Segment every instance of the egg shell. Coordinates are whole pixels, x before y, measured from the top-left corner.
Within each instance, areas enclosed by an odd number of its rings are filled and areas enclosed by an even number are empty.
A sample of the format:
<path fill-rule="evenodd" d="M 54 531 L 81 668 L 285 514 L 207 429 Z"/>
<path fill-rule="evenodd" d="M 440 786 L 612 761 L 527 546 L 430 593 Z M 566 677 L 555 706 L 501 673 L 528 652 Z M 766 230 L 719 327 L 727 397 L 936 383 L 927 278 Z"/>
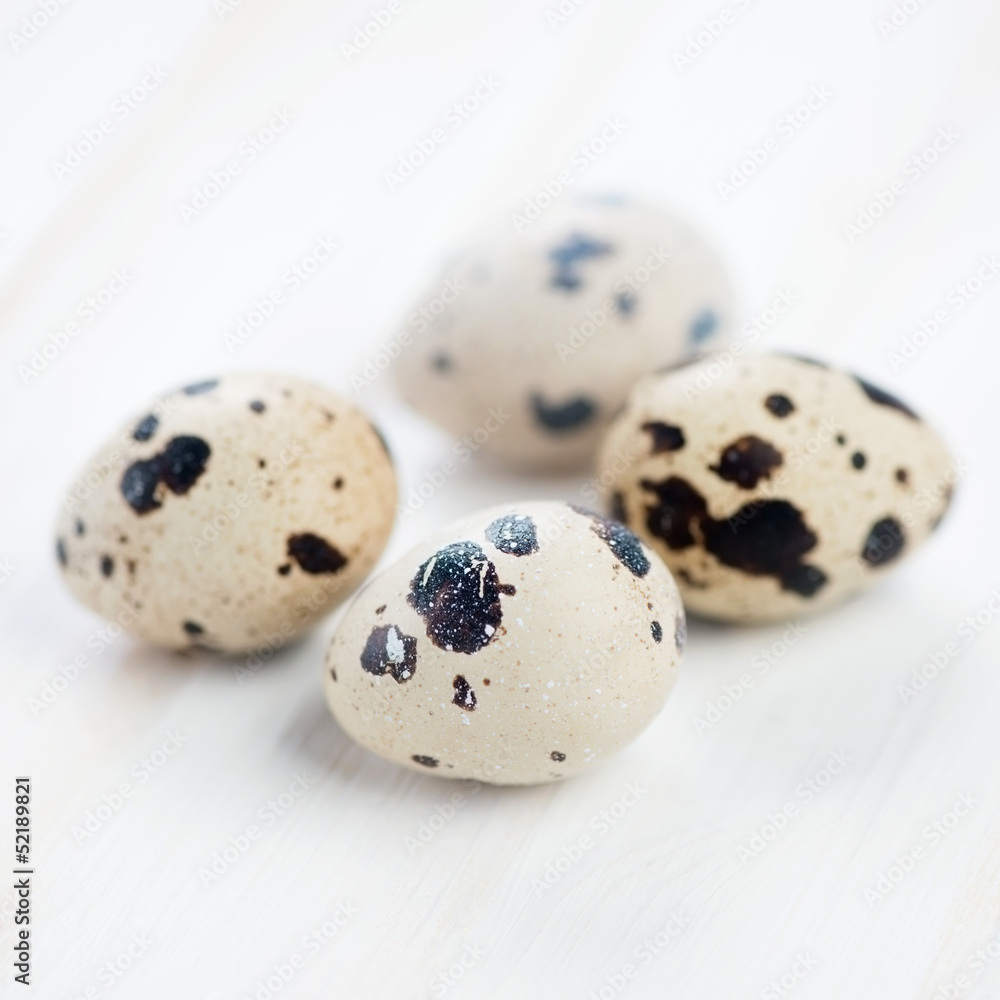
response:
<path fill-rule="evenodd" d="M 607 434 L 600 450 L 596 480 L 606 489 L 610 508 L 665 559 L 676 577 L 689 612 L 733 622 L 774 622 L 824 608 L 872 585 L 919 547 L 944 516 L 959 471 L 937 433 L 898 399 L 858 377 L 810 359 L 769 353 L 742 356 L 716 355 L 642 381 Z"/>
<path fill-rule="evenodd" d="M 200 647 L 230 653 L 281 646 L 317 622 L 355 589 L 378 559 L 392 528 L 396 495 L 395 471 L 382 438 L 360 411 L 339 396 L 299 378 L 276 374 L 237 373 L 187 386 L 165 396 L 129 421 L 88 463 L 64 495 L 57 527 L 57 555 L 67 586 L 87 607 L 137 636 L 170 648 Z"/>
<path fill-rule="evenodd" d="M 674 682 L 685 637 L 685 619 L 677 588 L 663 563 L 620 524 L 560 502 L 532 501 L 485 509 L 426 540 L 370 582 L 351 604 L 330 644 L 325 663 L 325 690 L 332 713 L 350 736 L 366 748 L 401 765 L 435 775 L 505 784 L 531 784 L 564 778 L 592 767 L 635 738 L 660 710 Z"/>
<path fill-rule="evenodd" d="M 401 393 L 415 408 L 459 438 L 470 437 L 482 454 L 523 469 L 580 469 L 592 462 L 600 435 L 638 377 L 685 358 L 731 328 L 732 293 L 725 271 L 711 247 L 691 228 L 660 209 L 618 198 L 567 199 L 518 230 L 509 217 L 484 231 L 433 282 L 405 332 L 408 342 L 393 366 Z"/>

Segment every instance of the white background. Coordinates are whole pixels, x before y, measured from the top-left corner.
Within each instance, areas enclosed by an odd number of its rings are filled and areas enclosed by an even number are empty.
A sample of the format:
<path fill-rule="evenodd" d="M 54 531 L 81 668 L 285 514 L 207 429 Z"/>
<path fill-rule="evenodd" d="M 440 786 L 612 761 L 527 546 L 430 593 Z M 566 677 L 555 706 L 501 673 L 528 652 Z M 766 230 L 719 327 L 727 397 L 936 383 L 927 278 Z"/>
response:
<path fill-rule="evenodd" d="M 965 644 L 956 629 L 1000 588 L 996 507 L 999 281 L 988 283 L 959 311 L 947 299 L 1000 244 L 1000 9 L 988 0 L 928 0 L 889 34 L 890 1 L 732 0 L 732 23 L 681 72 L 674 57 L 722 3 L 586 0 L 559 24 L 542 1 L 405 0 L 387 27 L 351 59 L 342 50 L 375 8 L 365 1 L 245 0 L 222 17 L 208 0 L 71 0 L 25 44 L 10 40 L 37 3 L 8 0 L 0 14 L 0 366 L 3 499 L 0 518 L 3 775 L 31 774 L 34 784 L 34 987 L 10 983 L 12 878 L 0 883 L 3 995 L 245 998 L 297 954 L 304 958 L 280 997 L 580 997 L 621 984 L 630 998 L 755 998 L 807 956 L 794 998 L 928 998 L 947 983 L 964 1000 L 1000 993 L 1000 960 L 978 970 L 967 962 L 1000 934 L 999 624 Z M 98 656 L 87 646 L 101 622 L 73 602 L 57 578 L 51 529 L 63 490 L 102 439 L 162 390 L 239 367 L 295 371 L 353 396 L 387 431 L 406 492 L 450 455 L 450 440 L 395 402 L 387 376 L 355 394 L 350 381 L 399 329 L 450 247 L 478 220 L 521 209 L 614 116 L 627 125 L 621 137 L 573 182 L 580 189 L 636 191 L 680 212 L 715 241 L 734 275 L 746 321 L 786 288 L 796 304 L 763 340 L 837 360 L 900 394 L 941 428 L 964 469 L 951 515 L 927 547 L 869 595 L 816 619 L 764 676 L 754 661 L 786 628 L 729 629 L 694 623 L 682 676 L 666 709 L 639 741 L 597 772 L 557 786 L 479 790 L 419 850 L 411 845 L 457 787 L 398 769 L 351 745 L 325 711 L 318 663 L 337 616 L 240 685 L 229 661 L 169 655 L 123 637 Z M 578 497 L 583 479 L 521 480 L 470 462 L 395 532 L 384 561 L 392 560 L 429 530 L 481 505 L 530 496 Z M 327 233 L 341 248 L 240 350 L 228 351 L 223 337 Z M 486 75 L 500 86 L 411 178 L 391 192 L 385 176 Z M 834 95 L 730 198 L 716 185 L 818 85 Z M 132 276 L 126 291 L 27 382 L 17 372 L 119 268 Z M 197 874 L 303 772 L 312 784 L 219 879 L 206 886 Z M 957 640 L 962 654 L 906 705 L 898 692 L 926 655 Z M 209 207 L 188 223 L 178 208 L 234 157 L 244 166 Z M 844 226 L 896 178 L 906 187 L 883 217 L 852 242 Z M 901 367 L 889 357 L 939 307 L 950 310 L 940 333 Z M 115 124 L 98 147 L 60 179 L 53 165 L 104 117 Z M 252 163 L 237 152 L 279 107 L 295 119 Z M 75 656 L 90 651 L 90 666 L 44 710 L 29 705 Z M 169 75 L 127 118 L 112 112 L 118 95 L 139 84 L 150 66 Z M 693 724 L 745 672 L 755 685 L 706 732 Z M 851 761 L 811 803 L 795 790 L 838 750 Z M 942 128 L 959 136 L 917 181 L 903 168 Z M 92 836 L 73 833 L 127 779 L 135 792 Z M 142 786 L 132 772 L 173 731 L 187 742 Z M 739 851 L 789 801 L 797 815 L 750 861 Z M 978 803 L 937 846 L 923 835 L 965 792 Z M 535 881 L 587 832 L 594 844 L 542 894 Z M 864 893 L 919 844 L 925 854 L 879 902 Z M 357 913 L 316 955 L 302 945 L 341 905 Z M 635 953 L 678 912 L 686 925 L 650 962 Z M 631 782 L 646 790 L 610 830 L 594 831 Z M 450 986 L 440 979 L 469 946 L 483 954 Z M 0 836 L 7 871 L 13 834 Z M 9 788 L 0 815 L 12 831 Z"/>

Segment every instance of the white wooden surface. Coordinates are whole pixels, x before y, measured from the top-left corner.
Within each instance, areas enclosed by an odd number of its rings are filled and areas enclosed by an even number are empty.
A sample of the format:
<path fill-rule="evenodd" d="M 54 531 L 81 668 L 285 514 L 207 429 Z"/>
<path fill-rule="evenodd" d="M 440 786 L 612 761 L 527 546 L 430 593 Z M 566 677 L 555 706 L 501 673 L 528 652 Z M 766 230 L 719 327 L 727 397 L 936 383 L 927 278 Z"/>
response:
<path fill-rule="evenodd" d="M 407 0 L 369 47 L 348 61 L 342 49 L 379 1 L 243 0 L 222 17 L 209 1 L 73 0 L 15 52 L 10 36 L 39 4 L 13 0 L 2 7 L 0 221 L 3 447 L 0 742 L 5 779 L 27 772 L 34 781 L 34 987 L 10 983 L 11 875 L 0 884 L 1 994 L 67 998 L 425 997 L 760 997 L 984 1000 L 1000 994 L 1000 701 L 997 555 L 997 330 L 1000 282 L 987 283 L 960 311 L 947 296 L 1000 248 L 999 10 L 988 0 L 927 1 L 886 38 L 878 27 L 892 2 L 730 1 L 731 24 L 681 73 L 672 56 L 723 3 L 579 0 L 562 23 L 549 24 L 546 3 Z M 694 624 L 682 677 L 666 710 L 636 744 L 598 772 L 565 784 L 525 789 L 474 789 L 398 770 L 351 745 L 326 714 L 317 671 L 334 619 L 240 683 L 230 662 L 167 655 L 122 637 L 99 651 L 101 623 L 72 603 L 56 577 L 50 530 L 61 491 L 99 439 L 161 388 L 235 367 L 279 366 L 343 389 L 396 331 L 452 241 L 476 219 L 521 206 L 613 117 L 628 127 L 574 184 L 636 189 L 680 209 L 715 240 L 731 263 L 748 320 L 784 288 L 796 304 L 761 340 L 829 356 L 900 392 L 941 426 L 964 465 L 953 513 L 928 547 L 874 593 L 814 621 L 763 671 L 787 627 L 733 630 Z M 578 496 L 583 480 L 516 480 L 469 462 L 395 532 L 386 560 L 460 513 L 509 497 Z M 442 464 L 452 443 L 397 405 L 383 377 L 356 395 L 385 428 L 408 489 Z M 222 336 L 328 233 L 341 248 L 240 350 L 228 352 Z M 128 288 L 26 386 L 16 371 L 118 268 L 132 276 Z M 391 192 L 383 175 L 486 76 L 499 86 L 411 178 Z M 715 182 L 771 134 L 779 148 L 735 196 L 723 200 Z M 905 185 L 892 208 L 853 244 L 842 227 L 895 178 Z M 202 214 L 186 224 L 178 208 L 232 158 L 242 170 Z M 899 689 L 928 655 L 954 640 L 961 654 L 905 705 Z M 60 181 L 51 164 L 104 116 L 115 125 L 92 154 Z M 894 370 L 888 355 L 941 307 L 949 320 L 915 358 Z M 776 121 L 822 84 L 834 95 L 791 137 L 778 133 Z M 252 163 L 239 148 L 277 109 L 294 119 Z M 918 181 L 903 168 L 942 128 L 958 136 Z M 149 66 L 168 74 L 126 117 L 115 98 L 141 82 Z M 31 705 L 80 653 L 90 664 L 43 709 Z M 707 731 L 695 723 L 734 686 L 744 693 Z M 247 847 L 217 879 L 200 876 L 234 841 Z M 10 868 L 11 791 L 3 792 L 2 870 Z M 957 629 L 980 610 L 984 624 L 968 643 Z M 883 899 L 865 893 L 890 873 L 901 876 Z M 975 803 L 951 828 L 948 813 L 964 793 Z M 125 781 L 132 791 L 116 810 L 101 807 Z M 924 851 L 907 873 L 892 867 L 919 845 Z M 790 803 L 780 832 L 766 825 Z"/>

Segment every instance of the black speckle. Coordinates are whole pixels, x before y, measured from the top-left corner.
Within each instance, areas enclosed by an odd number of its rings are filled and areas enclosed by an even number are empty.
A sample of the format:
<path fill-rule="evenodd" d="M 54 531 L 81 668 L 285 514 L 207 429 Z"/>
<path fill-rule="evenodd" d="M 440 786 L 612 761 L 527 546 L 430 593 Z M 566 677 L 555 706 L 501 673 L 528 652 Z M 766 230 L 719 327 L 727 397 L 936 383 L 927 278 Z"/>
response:
<path fill-rule="evenodd" d="M 489 678 L 483 678 L 483 684 L 486 686 L 490 686 L 490 682 L 491 683 Z"/>
<path fill-rule="evenodd" d="M 574 398 L 561 405 L 549 405 L 541 395 L 536 393 L 531 397 L 531 404 L 536 421 L 547 430 L 557 433 L 573 430 L 590 422 L 596 416 L 597 408 L 595 403 L 583 396 Z"/>
<path fill-rule="evenodd" d="M 652 636 L 656 643 L 660 643 L 662 641 L 663 633 L 662 628 L 659 622 L 654 620 L 651 624 L 651 630 Z"/>
<path fill-rule="evenodd" d="M 796 566 L 782 574 L 780 578 L 783 589 L 792 591 L 804 597 L 812 597 L 827 581 L 827 575 L 817 567 L 803 564 Z"/>
<path fill-rule="evenodd" d="M 789 415 L 795 408 L 791 400 L 786 396 L 780 393 L 776 393 L 768 396 L 765 402 L 766 409 L 776 417 L 783 418 Z"/>
<path fill-rule="evenodd" d="M 628 288 L 615 295 L 615 305 L 618 312 L 624 316 L 630 316 L 636 308 L 637 298 L 634 292 Z"/>
<path fill-rule="evenodd" d="M 813 596 L 828 580 L 819 568 L 802 565 L 802 557 L 816 546 L 818 538 L 807 526 L 800 511 L 785 500 L 756 501 L 746 504 L 726 520 L 715 520 L 708 513 L 704 497 L 683 479 L 672 477 L 661 483 L 642 480 L 643 488 L 657 495 L 657 503 L 647 506 L 647 526 L 652 534 L 663 539 L 671 549 L 680 550 L 699 542 L 723 564 L 753 575 L 776 576 L 785 590 L 791 590 L 803 596 Z"/>
<path fill-rule="evenodd" d="M 432 356 L 430 363 L 435 370 L 443 373 L 451 370 L 453 366 L 452 359 L 447 354 L 441 353 L 437 353 Z"/>
<path fill-rule="evenodd" d="M 80 519 L 76 519 L 75 524 L 75 532 L 77 536 L 83 536 L 85 533 L 85 526 L 84 522 Z"/>
<path fill-rule="evenodd" d="M 383 604 L 376 609 L 375 614 L 380 615 L 385 612 L 387 605 Z"/>
<path fill-rule="evenodd" d="M 266 463 L 265 459 L 259 457 L 258 462 L 258 467 L 260 468 L 264 468 L 266 467 Z"/>
<path fill-rule="evenodd" d="M 128 559 L 126 562 L 127 569 L 130 575 L 134 575 L 136 571 L 136 561 L 132 559 Z"/>
<path fill-rule="evenodd" d="M 861 452 L 854 452 L 851 457 L 851 463 L 856 470 L 860 470 L 864 468 L 866 464 L 866 456 Z"/>
<path fill-rule="evenodd" d="M 175 495 L 183 495 L 189 491 L 204 471 L 211 452 L 209 445 L 197 436 L 183 435 L 171 439 L 162 452 L 149 459 L 135 461 L 125 469 L 120 485 L 122 495 L 137 514 L 145 514 L 162 507 L 162 501 L 157 495 L 158 486 L 162 483 Z"/>
<path fill-rule="evenodd" d="M 439 761 L 433 757 L 422 755 L 412 755 L 411 759 L 415 762 L 423 766 L 430 768 L 435 768 L 439 766 Z"/>
<path fill-rule="evenodd" d="M 383 675 L 388 671 L 399 684 L 410 679 L 415 674 L 417 654 L 417 641 L 415 637 L 406 635 L 395 625 L 373 627 L 360 658 L 361 667 L 367 672 L 379 676 Z"/>
<path fill-rule="evenodd" d="M 456 675 L 453 681 L 453 686 L 455 693 L 453 699 L 453 703 L 461 708 L 470 711 L 474 711 L 476 707 L 477 701 L 475 693 L 463 675 Z"/>
<path fill-rule="evenodd" d="M 331 677 L 334 682 L 337 682 L 338 680 L 337 674 L 335 669 L 331 667 L 329 671 Z"/>
<path fill-rule="evenodd" d="M 192 396 L 202 394 L 210 391 L 216 387 L 219 383 L 219 379 L 212 379 L 186 386 L 181 390 L 187 395 Z"/>
<path fill-rule="evenodd" d="M 259 400 L 254 400 L 249 403 L 249 408 L 255 413 L 259 414 L 264 412 L 266 408 L 265 404 Z"/>
<path fill-rule="evenodd" d="M 713 311 L 705 309 L 695 317 L 690 326 L 690 337 L 691 341 L 697 344 L 703 342 L 714 332 L 718 325 L 718 320 Z"/>
<path fill-rule="evenodd" d="M 592 529 L 608 546 L 617 559 L 636 577 L 644 577 L 650 568 L 650 563 L 637 536 L 624 525 L 578 506 L 570 504 L 571 508 L 578 513 L 591 519 Z"/>
<path fill-rule="evenodd" d="M 313 574 L 336 573 L 348 564 L 348 559 L 334 546 L 321 537 L 310 532 L 289 536 L 287 543 L 287 553 L 305 572 Z"/>
<path fill-rule="evenodd" d="M 682 550 L 696 544 L 692 527 L 707 518 L 707 506 L 704 497 L 685 480 L 678 477 L 671 477 L 661 483 L 643 479 L 641 483 L 643 489 L 657 494 L 657 502 L 647 507 L 646 525 L 652 534 L 664 540 L 671 550 Z"/>
<path fill-rule="evenodd" d="M 439 648 L 473 655 L 490 642 L 502 620 L 499 579 L 494 564 L 488 560 L 481 547 L 471 541 L 455 542 L 439 550 L 421 565 L 411 582 L 408 602 L 424 620 L 428 637 Z"/>
<path fill-rule="evenodd" d="M 64 542 L 61 538 L 57 540 L 56 547 L 56 552 L 58 560 L 61 566 L 65 567 L 68 563 L 68 559 L 66 547 Z"/>
<path fill-rule="evenodd" d="M 896 481 L 904 485 L 908 483 L 909 479 L 908 471 L 904 468 L 897 468 L 895 472 L 895 477 Z"/>
<path fill-rule="evenodd" d="M 151 414 L 141 419 L 134 428 L 133 433 L 133 439 L 139 442 L 145 442 L 152 438 L 158 428 L 159 420 L 155 415 Z"/>
<path fill-rule="evenodd" d="M 890 563 L 900 556 L 905 546 L 906 539 L 902 525 L 895 518 L 887 517 L 878 521 L 872 528 L 865 542 L 861 555 L 865 562 L 872 567 L 879 567 Z"/>
<path fill-rule="evenodd" d="M 292 568 L 290 564 L 286 563 L 278 567 L 277 571 L 279 575 L 286 576 L 290 573 Z"/>
<path fill-rule="evenodd" d="M 148 513 L 163 506 L 155 494 L 160 482 L 160 468 L 159 457 L 147 460 L 139 460 L 133 463 L 125 470 L 120 484 L 120 488 L 124 498 L 136 513 L 140 515 Z"/>
<path fill-rule="evenodd" d="M 687 630 L 686 621 L 683 615 L 679 615 L 675 621 L 674 638 L 676 647 L 679 653 L 685 648 L 687 637 Z"/>
<path fill-rule="evenodd" d="M 871 401 L 877 404 L 896 409 L 910 418 L 916 420 L 920 419 L 918 415 L 898 398 L 875 386 L 858 376 L 853 376 L 858 384 Z"/>
<path fill-rule="evenodd" d="M 509 584 L 500 584 L 499 589 L 500 593 L 505 595 L 512 596 L 516 594 L 516 589 L 513 585 Z"/>
<path fill-rule="evenodd" d="M 100 569 L 103 576 L 107 578 L 111 577 L 114 571 L 114 561 L 110 555 L 103 554 L 100 559 Z"/>
<path fill-rule="evenodd" d="M 803 596 L 812 596 L 826 581 L 825 575 L 818 569 L 801 565 L 802 557 L 816 546 L 818 538 L 808 527 L 799 510 L 785 500 L 769 500 L 744 506 L 727 521 L 705 520 L 702 525 L 706 549 L 724 564 L 753 575 L 770 575 L 779 578 L 783 589 L 791 590 Z"/>
<path fill-rule="evenodd" d="M 344 481 L 343 477 L 337 477 L 333 483 L 333 487 L 336 491 L 342 489 L 344 485 Z"/>
<path fill-rule="evenodd" d="M 652 454 L 656 454 L 675 451 L 683 448 L 685 444 L 685 439 L 682 428 L 656 421 L 651 421 L 642 424 L 642 430 L 648 432 L 652 439 Z"/>
<path fill-rule="evenodd" d="M 182 626 L 185 633 L 191 636 L 199 636 L 205 633 L 205 629 L 199 624 L 192 621 L 185 621 Z"/>
<path fill-rule="evenodd" d="M 538 544 L 535 525 L 531 517 L 509 514 L 495 520 L 486 528 L 485 538 L 502 553 L 518 556 L 526 556 L 538 551 Z"/>
<path fill-rule="evenodd" d="M 570 291 L 576 291 L 582 286 L 583 281 L 579 273 L 579 263 L 584 260 L 602 256 L 612 252 L 613 248 L 610 244 L 592 239 L 578 234 L 572 234 L 561 244 L 549 251 L 549 258 L 555 263 L 555 270 L 550 283 L 555 287 Z"/>
<path fill-rule="evenodd" d="M 836 443 L 841 446 L 846 445 L 846 437 L 842 434 L 838 434 L 836 437 Z"/>
<path fill-rule="evenodd" d="M 627 523 L 627 516 L 625 507 L 623 493 L 616 491 L 611 494 L 610 501 L 610 513 L 612 518 L 623 523 Z"/>
<path fill-rule="evenodd" d="M 708 467 L 723 479 L 734 483 L 742 489 L 753 489 L 761 479 L 769 478 L 772 470 L 782 464 L 782 455 L 769 443 L 753 435 L 745 435 L 723 449 L 718 465 Z"/>
<path fill-rule="evenodd" d="M 159 457 L 159 476 L 170 491 L 178 496 L 187 493 L 204 471 L 206 463 L 211 451 L 207 443 L 199 437 L 186 435 L 172 438 Z"/>
<path fill-rule="evenodd" d="M 559 751 L 552 751 L 550 754 L 550 759 L 556 762 L 562 762 L 566 760 L 566 755 Z"/>

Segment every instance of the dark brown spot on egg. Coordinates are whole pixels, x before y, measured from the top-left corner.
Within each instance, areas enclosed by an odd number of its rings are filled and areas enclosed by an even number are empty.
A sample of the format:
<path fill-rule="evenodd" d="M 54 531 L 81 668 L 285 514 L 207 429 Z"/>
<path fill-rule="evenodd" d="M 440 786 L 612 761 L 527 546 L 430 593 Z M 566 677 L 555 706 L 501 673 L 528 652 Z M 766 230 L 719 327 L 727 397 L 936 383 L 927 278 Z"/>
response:
<path fill-rule="evenodd" d="M 863 470 L 866 464 L 866 457 L 863 453 L 858 451 L 853 453 L 851 457 L 851 465 L 857 470 Z"/>
<path fill-rule="evenodd" d="M 279 575 L 286 576 L 291 572 L 291 564 L 285 563 L 278 567 L 277 571 Z"/>
<path fill-rule="evenodd" d="M 562 762 L 566 760 L 566 755 L 559 751 L 552 751 L 550 754 L 550 759 L 556 762 Z"/>
<path fill-rule="evenodd" d="M 439 761 L 431 756 L 421 755 L 412 755 L 411 759 L 415 762 L 423 766 L 430 768 L 435 768 L 439 766 Z"/>
<path fill-rule="evenodd" d="M 65 567 L 68 562 L 67 551 L 63 539 L 59 538 L 56 544 L 56 552 L 58 560 L 61 566 Z"/>
<path fill-rule="evenodd" d="M 779 393 L 775 393 L 768 396 L 765 401 L 765 408 L 773 415 L 780 418 L 786 417 L 796 409 L 791 400 L 783 394 Z"/>
<path fill-rule="evenodd" d="M 205 633 L 205 629 L 199 624 L 190 620 L 184 622 L 182 626 L 184 632 L 190 636 L 199 636 Z"/>
<path fill-rule="evenodd" d="M 440 648 L 472 655 L 490 642 L 502 620 L 501 590 L 496 568 L 478 544 L 470 541 L 461 541 L 443 547 L 422 564 L 411 581 L 408 602 L 424 620 L 428 638 Z"/>
<path fill-rule="evenodd" d="M 892 562 L 900 556 L 906 544 L 906 539 L 903 527 L 894 517 L 887 517 L 880 520 L 873 525 L 864 544 L 861 555 L 864 561 L 872 567 L 880 567 Z"/>
<path fill-rule="evenodd" d="M 652 441 L 652 454 L 657 454 L 681 450 L 685 444 L 685 438 L 682 429 L 676 426 L 657 421 L 650 421 L 642 424 L 642 430 L 650 434 Z"/>
<path fill-rule="evenodd" d="M 464 676 L 458 674 L 453 681 L 454 694 L 453 699 L 454 704 L 468 711 L 474 711 L 477 705 L 477 701 L 475 693 Z"/>
<path fill-rule="evenodd" d="M 896 397 L 885 391 L 875 386 L 858 376 L 854 376 L 855 380 L 869 399 L 876 404 L 894 409 L 902 413 L 911 419 L 916 420 L 920 419 L 918 415 L 904 403 Z"/>
<path fill-rule="evenodd" d="M 219 379 L 211 379 L 201 382 L 185 386 L 182 390 L 184 394 L 191 396 L 203 394 L 212 390 L 218 385 Z"/>
<path fill-rule="evenodd" d="M 111 556 L 105 554 L 100 557 L 100 569 L 103 576 L 107 578 L 111 577 L 114 571 L 114 561 Z"/>
<path fill-rule="evenodd" d="M 287 541 L 287 553 L 306 573 L 315 574 L 337 573 L 348 564 L 348 559 L 334 546 L 320 536 L 309 532 L 290 536 Z"/>
<path fill-rule="evenodd" d="M 120 485 L 122 495 L 136 513 L 142 515 L 158 509 L 162 506 L 162 494 L 158 489 L 161 484 L 176 495 L 184 495 L 192 488 L 203 473 L 211 453 L 209 445 L 198 436 L 183 435 L 171 439 L 162 452 L 149 459 L 134 461 L 124 472 Z"/>
<path fill-rule="evenodd" d="M 255 413 L 260 414 L 264 412 L 266 408 L 265 403 L 259 400 L 254 400 L 249 403 L 249 409 Z"/>
<path fill-rule="evenodd" d="M 694 527 L 699 521 L 707 516 L 707 507 L 704 498 L 685 480 L 678 477 L 670 477 L 662 483 L 644 479 L 641 483 L 643 489 L 656 494 L 657 502 L 647 508 L 646 526 L 653 535 L 662 539 L 671 550 L 682 550 L 695 544 Z"/>
<path fill-rule="evenodd" d="M 606 544 L 618 561 L 624 565 L 636 577 L 644 577 L 650 569 L 650 563 L 637 536 L 622 523 L 604 517 L 579 506 L 569 504 L 571 508 L 578 513 L 591 519 L 591 530 Z"/>
<path fill-rule="evenodd" d="M 662 538 L 671 549 L 681 550 L 699 543 L 721 563 L 751 575 L 775 576 L 784 588 L 808 597 L 816 593 L 827 581 L 825 574 L 816 567 L 803 565 L 802 557 L 817 545 L 817 537 L 808 527 L 801 513 L 786 500 L 755 501 L 744 505 L 726 520 L 716 520 L 709 515 L 704 497 L 685 480 L 671 477 L 662 483 L 642 480 L 643 488 L 655 494 L 658 501 L 647 507 L 647 526 L 653 535 Z M 696 585 L 689 575 L 678 573 L 692 585 Z"/>
<path fill-rule="evenodd" d="M 539 550 L 535 524 L 529 516 L 512 513 L 501 517 L 490 523 L 485 530 L 485 537 L 499 552 L 520 557 L 531 555 Z"/>
<path fill-rule="evenodd" d="M 156 415 L 150 414 L 141 419 L 134 428 L 132 436 L 135 441 L 140 442 L 145 442 L 151 439 L 155 433 L 159 425 L 159 421 Z"/>
<path fill-rule="evenodd" d="M 753 435 L 745 435 L 724 448 L 717 465 L 708 467 L 726 481 L 732 482 L 744 489 L 753 489 L 761 479 L 770 478 L 771 472 L 783 463 L 782 455 L 769 443 Z"/>
<path fill-rule="evenodd" d="M 654 620 L 651 624 L 651 630 L 652 636 L 655 642 L 658 643 L 662 642 L 663 633 L 662 628 L 659 622 Z"/>
<path fill-rule="evenodd" d="M 360 657 L 361 666 L 366 672 L 378 676 L 388 673 L 400 684 L 410 679 L 415 674 L 417 657 L 417 641 L 415 637 L 406 635 L 396 625 L 386 625 L 373 628 Z"/>

